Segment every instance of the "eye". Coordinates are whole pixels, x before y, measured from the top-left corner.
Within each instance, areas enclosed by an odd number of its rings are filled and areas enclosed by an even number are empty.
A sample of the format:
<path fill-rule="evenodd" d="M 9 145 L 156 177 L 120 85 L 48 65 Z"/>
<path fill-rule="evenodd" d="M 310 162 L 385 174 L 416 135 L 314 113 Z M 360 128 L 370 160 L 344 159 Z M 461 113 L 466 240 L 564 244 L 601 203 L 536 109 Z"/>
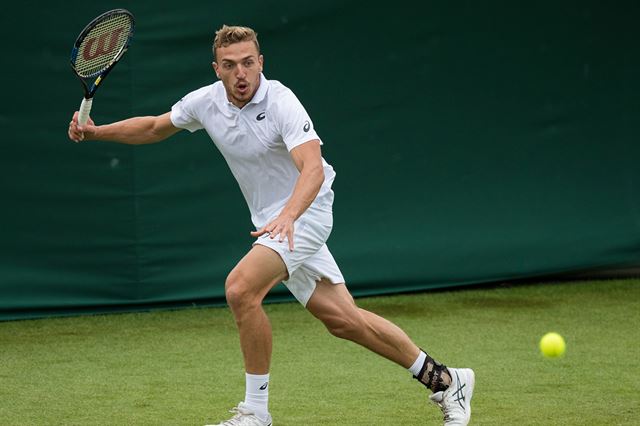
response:
<path fill-rule="evenodd" d="M 247 60 L 248 61 L 245 61 L 244 65 L 246 66 L 244 67 L 249 67 L 253 66 L 254 62 L 253 60 Z"/>

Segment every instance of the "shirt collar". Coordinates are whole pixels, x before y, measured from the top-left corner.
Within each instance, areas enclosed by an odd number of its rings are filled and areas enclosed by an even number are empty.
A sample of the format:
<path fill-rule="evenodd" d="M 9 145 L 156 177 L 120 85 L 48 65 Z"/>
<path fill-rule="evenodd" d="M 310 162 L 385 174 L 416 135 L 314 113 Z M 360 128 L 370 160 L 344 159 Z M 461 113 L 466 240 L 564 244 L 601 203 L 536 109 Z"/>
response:
<path fill-rule="evenodd" d="M 251 100 L 250 99 L 249 104 L 256 104 L 261 102 L 265 97 L 268 90 L 268 85 L 269 83 L 263 73 L 260 73 L 260 83 L 258 89 Z"/>

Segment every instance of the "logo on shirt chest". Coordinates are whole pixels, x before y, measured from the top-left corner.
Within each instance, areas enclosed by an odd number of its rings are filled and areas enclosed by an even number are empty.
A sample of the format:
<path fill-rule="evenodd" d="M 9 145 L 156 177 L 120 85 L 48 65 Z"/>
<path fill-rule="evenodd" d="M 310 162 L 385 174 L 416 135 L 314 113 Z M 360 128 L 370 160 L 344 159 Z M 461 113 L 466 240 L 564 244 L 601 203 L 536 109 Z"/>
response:
<path fill-rule="evenodd" d="M 264 111 L 260 113 L 256 116 L 256 120 L 259 121 L 263 121 L 261 120 L 265 119 L 265 113 Z"/>

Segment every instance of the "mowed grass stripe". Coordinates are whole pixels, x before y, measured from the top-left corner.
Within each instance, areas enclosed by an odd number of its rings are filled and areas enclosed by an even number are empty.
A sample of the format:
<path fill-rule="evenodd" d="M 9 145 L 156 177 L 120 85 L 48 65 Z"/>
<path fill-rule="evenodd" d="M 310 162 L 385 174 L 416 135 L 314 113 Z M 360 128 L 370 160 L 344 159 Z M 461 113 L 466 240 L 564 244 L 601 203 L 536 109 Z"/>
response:
<path fill-rule="evenodd" d="M 473 367 L 477 376 L 472 423 L 479 425 L 640 425 L 639 396 L 640 279 L 626 279 L 532 284 L 455 290 L 358 299 L 358 304 L 398 324 L 423 348 L 450 367 Z M 199 309 L 62 318 L 0 323 L 0 425 L 199 425 L 227 418 L 227 411 L 244 397 L 243 365 L 233 318 L 226 308 Z M 275 425 L 441 425 L 440 411 L 427 402 L 428 393 L 403 369 L 349 342 L 334 338 L 297 303 L 266 305 L 275 332 L 270 402 Z M 547 360 L 538 353 L 538 339 L 549 330 L 561 333 L 568 344 L 564 358 Z"/>

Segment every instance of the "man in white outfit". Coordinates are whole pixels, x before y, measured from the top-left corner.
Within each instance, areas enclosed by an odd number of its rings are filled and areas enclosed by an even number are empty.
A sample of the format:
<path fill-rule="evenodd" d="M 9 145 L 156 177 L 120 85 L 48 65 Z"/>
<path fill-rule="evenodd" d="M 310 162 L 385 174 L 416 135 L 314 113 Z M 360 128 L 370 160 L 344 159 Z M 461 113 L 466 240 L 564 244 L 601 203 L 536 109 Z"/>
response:
<path fill-rule="evenodd" d="M 255 32 L 251 28 L 225 25 L 216 34 L 213 46 L 214 59 L 213 68 L 220 81 L 187 94 L 166 113 L 158 116 L 137 117 L 97 127 L 91 119 L 84 127 L 78 124 L 76 111 L 69 126 L 69 138 L 77 142 L 88 140 L 109 141 L 135 145 L 159 142 L 184 129 L 193 132 L 204 128 L 226 160 L 247 202 L 256 230 L 251 233 L 256 239 L 252 247 L 228 275 L 225 285 L 226 298 L 238 327 L 246 374 L 245 400 L 234 408 L 232 418 L 219 424 L 230 426 L 272 426 L 272 419 L 268 407 L 269 372 L 272 347 L 271 325 L 262 307 L 263 298 L 276 284 L 283 282 L 300 303 L 325 325 L 334 336 L 350 340 L 408 369 L 417 380 L 434 392 L 429 398 L 442 408 L 445 425 L 466 425 L 470 417 L 470 405 L 475 379 L 472 369 L 447 368 L 422 351 L 400 328 L 380 316 L 357 307 L 345 284 L 345 280 L 325 243 L 331 233 L 334 171 L 321 155 L 321 141 L 308 114 L 293 92 L 278 81 L 267 80 L 262 73 L 264 61 Z"/>

